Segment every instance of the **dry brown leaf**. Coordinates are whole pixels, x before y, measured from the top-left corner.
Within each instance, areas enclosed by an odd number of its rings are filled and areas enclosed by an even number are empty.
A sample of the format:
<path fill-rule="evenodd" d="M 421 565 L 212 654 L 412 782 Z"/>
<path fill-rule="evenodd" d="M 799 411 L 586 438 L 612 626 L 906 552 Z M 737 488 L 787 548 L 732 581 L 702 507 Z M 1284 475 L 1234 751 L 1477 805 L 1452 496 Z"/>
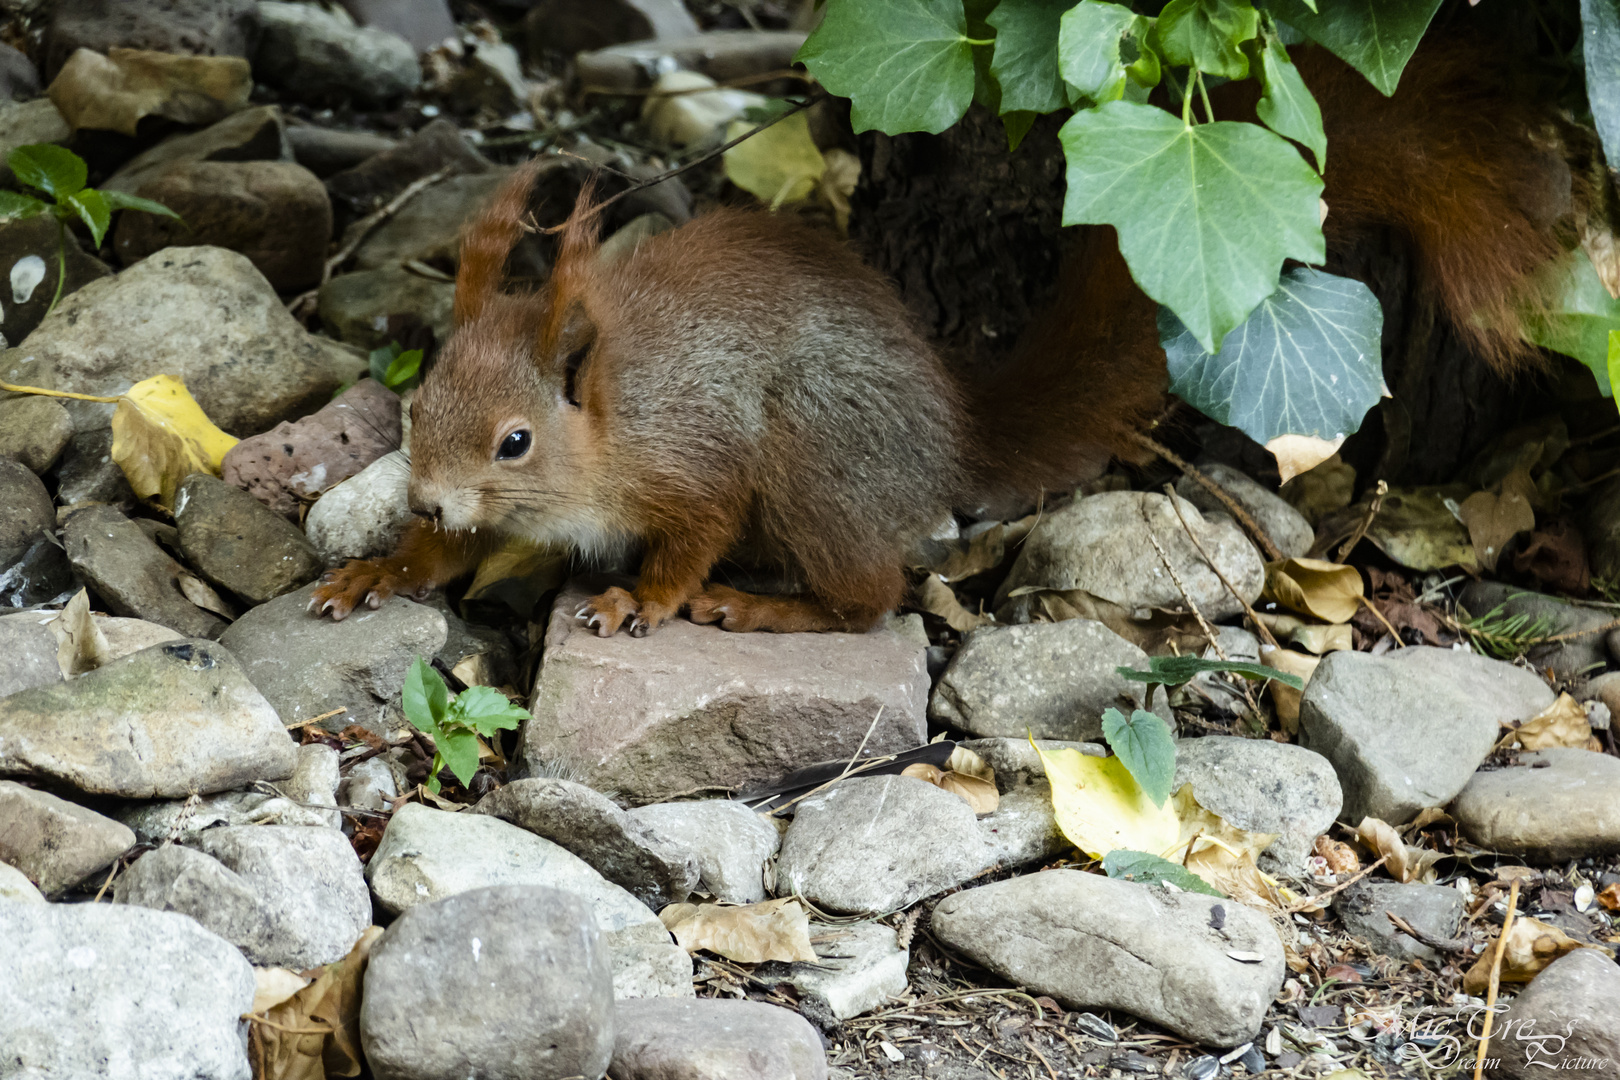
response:
<path fill-rule="evenodd" d="M 328 966 L 312 983 L 261 1015 L 270 1023 L 250 1023 L 249 1052 L 255 1080 L 324 1080 L 328 1077 L 358 1077 L 362 1062 L 359 1034 L 359 1017 L 362 981 L 371 948 L 384 931 L 381 927 L 369 926 L 343 960 Z"/>
<path fill-rule="evenodd" d="M 1423 572 L 1457 566 L 1471 572 L 1478 569 L 1478 562 L 1466 529 L 1456 516 L 1457 500 L 1467 498 L 1468 490 L 1453 487 L 1392 489 L 1382 499 L 1379 511 L 1367 527 L 1365 537 L 1402 567 Z M 1321 535 L 1335 538 L 1333 542 L 1348 538 L 1368 515 L 1369 498 L 1332 515 L 1321 523 Z"/>
<path fill-rule="evenodd" d="M 944 771 L 922 762 L 905 767 L 901 775 L 926 782 L 958 796 L 970 806 L 976 815 L 992 813 L 999 807 L 999 793 L 993 781 L 952 771 Z"/>
<path fill-rule="evenodd" d="M 1267 564 L 1264 596 L 1293 611 L 1332 623 L 1346 623 L 1358 611 L 1364 592 L 1360 572 L 1354 567 L 1316 559 L 1290 558 Z"/>
<path fill-rule="evenodd" d="M 1559 695 L 1555 702 L 1531 719 L 1508 731 L 1497 744 L 1496 751 L 1516 747 L 1526 751 L 1554 748 L 1584 748 L 1593 738 L 1584 707 L 1566 692 Z"/>
<path fill-rule="evenodd" d="M 1596 895 L 1597 902 L 1608 911 L 1620 911 L 1620 883 L 1611 883 Z"/>
<path fill-rule="evenodd" d="M 1354 497 L 1356 470 L 1344 462 L 1335 454 L 1310 470 L 1297 475 L 1280 488 L 1279 494 L 1314 526 L 1324 516 L 1348 506 Z"/>
<path fill-rule="evenodd" d="M 1591 262 L 1606 290 L 1612 298 L 1620 299 L 1620 247 L 1613 233 L 1600 225 L 1589 221 L 1582 230 L 1581 245 Z"/>
<path fill-rule="evenodd" d="M 1320 655 L 1330 651 L 1351 650 L 1354 646 L 1354 636 L 1350 623 L 1327 624 L 1309 623 L 1295 616 L 1281 614 L 1257 613 L 1259 620 L 1270 629 L 1279 640 L 1298 645 L 1314 654 Z"/>
<path fill-rule="evenodd" d="M 998 523 L 968 539 L 947 541 L 940 544 L 941 555 L 925 568 L 940 576 L 945 582 L 956 582 L 1000 566 L 1005 561 L 1008 545 L 1018 542 L 1027 536 L 1035 521 L 1035 516 L 1031 515 L 1018 521 L 1007 523 Z"/>
<path fill-rule="evenodd" d="M 1285 649 L 1280 649 L 1267 645 L 1261 645 L 1261 663 L 1286 673 L 1297 676 L 1307 683 L 1320 661 L 1320 657 Z M 1299 712 L 1303 691 L 1287 686 L 1275 679 L 1268 684 L 1278 718 L 1285 732 L 1291 735 L 1297 732 Z"/>
<path fill-rule="evenodd" d="M 181 592 L 188 601 L 198 607 L 227 619 L 233 619 L 237 616 L 234 608 L 203 580 L 185 571 L 180 571 L 176 576 L 176 582 Z"/>
<path fill-rule="evenodd" d="M 1556 959 L 1576 949 L 1591 947 L 1572 938 L 1561 930 L 1531 917 L 1522 916 L 1515 919 L 1509 933 L 1503 957 L 1500 979 L 1502 983 L 1526 984 Z M 1497 945 L 1494 939 L 1480 955 L 1477 961 L 1464 975 L 1463 986 L 1465 993 L 1482 997 L 1487 990 Z"/>
<path fill-rule="evenodd" d="M 175 376 L 159 375 L 138 382 L 118 398 L 111 424 L 113 435 L 111 456 L 123 471 L 138 496 L 155 499 L 165 507 L 173 509 L 176 490 L 185 477 L 197 471 L 219 476 L 221 458 L 239 441 L 216 427 L 189 393 L 183 381 Z"/>
<path fill-rule="evenodd" d="M 1432 884 L 1437 876 L 1434 865 L 1441 857 L 1440 853 L 1404 843 L 1395 828 L 1380 819 L 1365 816 L 1357 830 L 1357 838 L 1381 857 L 1387 857 L 1385 867 L 1396 880 L 1403 883 L 1419 882 Z"/>
<path fill-rule="evenodd" d="M 817 957 L 810 943 L 808 930 L 809 914 L 796 899 L 786 898 L 741 906 L 714 904 L 672 904 L 661 909 L 659 917 L 681 947 L 690 953 L 706 950 L 740 963 L 815 961 Z"/>
<path fill-rule="evenodd" d="M 291 998 L 313 980 L 288 969 L 279 967 L 254 967 L 255 991 L 251 1012 L 261 1014 Z"/>
<path fill-rule="evenodd" d="M 55 618 L 46 623 L 58 641 L 57 661 L 64 677 L 69 678 L 96 669 L 108 660 L 110 649 L 109 643 L 91 613 L 86 589 L 81 589 Z"/>
<path fill-rule="evenodd" d="M 1526 470 L 1522 467 L 1509 473 L 1504 479 L 1496 492 L 1483 491 L 1474 493 L 1462 502 L 1458 510 L 1458 516 L 1467 529 L 1476 557 L 1486 570 L 1493 572 L 1504 547 L 1517 535 L 1535 529 L 1535 517 L 1533 503 L 1537 497 L 1534 484 Z"/>
<path fill-rule="evenodd" d="M 111 130 L 135 137 L 140 118 L 154 114 L 183 124 L 208 125 L 247 105 L 253 84 L 249 63 L 240 57 L 183 55 L 112 47 L 105 56 L 81 47 L 70 57 L 48 89 L 48 95 L 70 127 Z"/>
<path fill-rule="evenodd" d="M 1324 860 L 1329 871 L 1336 875 L 1357 873 L 1360 869 L 1360 861 L 1352 847 L 1345 843 L 1333 839 L 1324 834 L 1317 837 L 1313 844 L 1313 853 Z"/>
<path fill-rule="evenodd" d="M 935 574 L 929 573 L 917 584 L 913 592 L 913 604 L 919 608 L 944 619 L 949 626 L 959 632 L 965 632 L 995 622 L 992 617 L 974 614 L 962 606 L 951 588 Z"/>
<path fill-rule="evenodd" d="M 979 778 L 995 784 L 996 778 L 993 768 L 976 752 L 961 745 L 956 745 L 945 765 L 945 770 Z"/>
<path fill-rule="evenodd" d="M 1290 434 L 1277 437 L 1266 443 L 1266 449 L 1272 453 L 1277 460 L 1281 481 L 1286 483 L 1295 477 L 1303 474 L 1334 457 L 1346 438 L 1342 435 L 1331 441 L 1310 436 Z"/>
<path fill-rule="evenodd" d="M 1419 811 L 1418 815 L 1410 822 L 1400 828 L 1399 832 L 1404 836 L 1409 837 L 1433 825 L 1456 825 L 1455 819 L 1439 807 L 1427 807 Z"/>

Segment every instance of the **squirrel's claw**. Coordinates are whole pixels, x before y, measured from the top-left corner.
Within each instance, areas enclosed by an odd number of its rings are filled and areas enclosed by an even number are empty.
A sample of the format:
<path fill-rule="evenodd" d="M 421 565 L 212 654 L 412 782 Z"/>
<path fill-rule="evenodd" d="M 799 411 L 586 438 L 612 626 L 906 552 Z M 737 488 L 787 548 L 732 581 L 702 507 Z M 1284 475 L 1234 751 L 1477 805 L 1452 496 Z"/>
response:
<path fill-rule="evenodd" d="M 611 587 L 585 604 L 575 617 L 585 617 L 587 627 L 594 629 L 600 637 L 613 637 L 627 620 L 639 617 L 640 605 L 628 591 L 618 587 Z"/>

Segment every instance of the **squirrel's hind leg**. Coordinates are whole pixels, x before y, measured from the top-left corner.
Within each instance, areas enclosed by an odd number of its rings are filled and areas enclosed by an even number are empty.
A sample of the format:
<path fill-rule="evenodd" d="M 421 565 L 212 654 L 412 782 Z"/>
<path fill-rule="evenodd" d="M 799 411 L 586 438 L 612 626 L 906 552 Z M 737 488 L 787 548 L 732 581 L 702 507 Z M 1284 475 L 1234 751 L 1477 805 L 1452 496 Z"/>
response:
<path fill-rule="evenodd" d="M 690 618 L 697 623 L 717 623 L 725 630 L 735 632 L 765 631 L 782 633 L 839 631 L 861 633 L 869 630 L 898 603 L 900 595 L 899 574 L 896 570 L 894 587 L 874 579 L 866 595 L 836 604 L 814 594 L 770 596 L 747 593 L 725 586 L 710 584 L 688 604 Z"/>

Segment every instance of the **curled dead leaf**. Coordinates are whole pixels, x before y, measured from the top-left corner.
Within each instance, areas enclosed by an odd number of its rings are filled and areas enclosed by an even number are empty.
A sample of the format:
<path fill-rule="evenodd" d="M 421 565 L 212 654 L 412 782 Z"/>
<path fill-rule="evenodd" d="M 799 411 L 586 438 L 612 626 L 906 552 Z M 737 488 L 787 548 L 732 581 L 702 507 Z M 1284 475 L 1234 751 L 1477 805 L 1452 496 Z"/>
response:
<path fill-rule="evenodd" d="M 136 383 L 118 398 L 111 425 L 114 438 L 110 454 L 125 474 L 136 494 L 173 508 L 176 489 L 185 477 L 196 471 L 219 476 L 221 459 L 239 441 L 216 427 L 189 393 L 183 381 L 174 376 L 160 374 Z"/>
<path fill-rule="evenodd" d="M 46 623 L 58 641 L 57 661 L 64 677 L 69 678 L 95 669 L 107 661 L 110 651 L 109 643 L 91 614 L 87 589 L 81 589 L 55 618 Z"/>
<path fill-rule="evenodd" d="M 359 1027 L 362 982 L 370 950 L 383 932 L 382 927 L 369 926 L 343 960 L 327 966 L 316 979 L 281 1002 L 251 1016 L 248 1049 L 255 1080 L 322 1080 L 326 1077 L 352 1077 L 360 1075 L 362 1064 Z"/>
<path fill-rule="evenodd" d="M 1290 558 L 1267 564 L 1264 596 L 1293 611 L 1332 623 L 1347 623 L 1359 608 L 1364 589 L 1360 572 L 1354 567 L 1316 559 Z"/>
<path fill-rule="evenodd" d="M 927 574 L 913 589 L 913 602 L 916 607 L 943 618 L 952 629 L 963 632 L 996 622 L 991 616 L 974 614 L 961 605 L 953 590 L 935 574 Z"/>
<path fill-rule="evenodd" d="M 184 124 L 206 125 L 246 106 L 253 86 L 249 63 L 241 57 L 184 55 L 114 47 L 105 56 L 82 47 L 74 52 L 47 90 L 48 95 L 70 127 L 110 130 L 134 137 L 140 118 L 153 114 Z"/>
<path fill-rule="evenodd" d="M 1434 865 L 1441 856 L 1438 852 L 1406 844 L 1394 827 L 1379 819 L 1365 816 L 1357 829 L 1357 838 L 1379 856 L 1386 858 L 1385 869 L 1398 881 L 1403 883 L 1418 882 L 1432 884 L 1438 875 Z"/>
<path fill-rule="evenodd" d="M 1527 983 L 1556 959 L 1578 948 L 1597 948 L 1578 941 L 1556 927 L 1527 916 L 1515 918 L 1509 933 L 1504 951 L 1500 979 L 1502 983 Z M 1463 986 L 1465 993 L 1482 997 L 1487 989 L 1497 945 L 1493 942 L 1488 945 L 1475 963 L 1464 975 Z"/>
<path fill-rule="evenodd" d="M 191 603 L 197 607 L 231 620 L 235 619 L 236 612 L 232 605 L 219 595 L 214 589 L 201 579 L 186 571 L 181 571 L 176 576 L 176 583 L 183 596 Z"/>
<path fill-rule="evenodd" d="M 945 770 L 979 778 L 994 784 L 996 780 L 994 770 L 980 755 L 964 746 L 957 744 L 945 765 Z"/>
<path fill-rule="evenodd" d="M 1472 494 L 1459 505 L 1457 515 L 1468 531 L 1471 544 L 1478 560 L 1489 571 L 1494 571 L 1503 549 L 1516 535 L 1533 530 L 1536 522 L 1533 504 L 1539 497 L 1528 471 L 1523 466 L 1507 474 L 1496 491 L 1482 491 Z"/>
<path fill-rule="evenodd" d="M 1592 734 L 1585 708 L 1566 692 L 1559 695 L 1555 702 L 1534 717 L 1515 728 L 1510 728 L 1497 744 L 1496 749 L 1501 750 L 1516 747 L 1526 751 L 1565 747 L 1583 748 L 1592 740 Z"/>
<path fill-rule="evenodd" d="M 1277 460 L 1281 481 L 1285 483 L 1334 457 L 1345 440 L 1345 435 L 1329 440 L 1303 435 L 1290 434 L 1277 437 L 1266 443 L 1266 449 L 1272 453 Z"/>
<path fill-rule="evenodd" d="M 1347 507 L 1353 499 L 1357 473 L 1355 468 L 1345 463 L 1335 454 L 1311 469 L 1297 475 L 1282 485 L 1278 493 L 1314 526 L 1324 516 Z"/>
<path fill-rule="evenodd" d="M 1262 663 L 1288 674 L 1298 676 L 1308 685 L 1310 678 L 1320 662 L 1320 657 L 1286 649 L 1280 649 L 1267 645 L 1262 645 L 1260 650 Z M 1291 735 L 1297 732 L 1299 714 L 1303 690 L 1290 687 L 1273 679 L 1268 685 L 1278 717 L 1285 732 Z"/>
<path fill-rule="evenodd" d="M 932 784 L 959 797 L 971 807 L 976 815 L 992 813 L 999 807 L 999 793 L 993 781 L 952 771 L 945 771 L 925 763 L 915 763 L 902 770 L 901 775 Z"/>
<path fill-rule="evenodd" d="M 858 184 L 861 171 L 860 158 L 854 154 L 841 148 L 833 147 L 822 152 L 827 167 L 820 179 L 817 191 L 818 199 L 832 210 L 840 233 L 846 233 L 851 210 L 850 198 Z"/>
<path fill-rule="evenodd" d="M 741 963 L 812 961 L 818 959 L 809 941 L 809 914 L 795 898 L 786 898 L 739 906 L 712 904 L 671 904 L 659 911 L 659 917 L 681 947 L 690 953 L 706 950 Z"/>

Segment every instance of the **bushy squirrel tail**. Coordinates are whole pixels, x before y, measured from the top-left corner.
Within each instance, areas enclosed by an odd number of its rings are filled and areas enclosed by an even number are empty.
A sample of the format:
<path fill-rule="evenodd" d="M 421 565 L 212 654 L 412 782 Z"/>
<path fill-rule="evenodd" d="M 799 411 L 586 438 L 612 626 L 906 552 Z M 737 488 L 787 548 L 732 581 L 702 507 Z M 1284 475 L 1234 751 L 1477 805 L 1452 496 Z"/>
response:
<path fill-rule="evenodd" d="M 1537 272 L 1563 250 L 1554 228 L 1572 210 L 1572 179 L 1545 112 L 1506 91 L 1487 54 L 1449 41 L 1444 48 L 1422 49 L 1405 70 L 1397 94 L 1387 98 L 1347 65 L 1319 47 L 1296 50 L 1296 62 L 1321 107 L 1328 141 L 1324 197 L 1328 210 L 1325 227 L 1330 255 L 1376 227 L 1395 226 L 1412 240 L 1418 291 L 1444 313 L 1461 339 L 1500 373 L 1510 374 L 1539 360 L 1522 332 L 1525 314 L 1545 305 L 1546 280 Z M 987 506 L 1069 487 L 1102 471 L 1110 457 L 1140 461 L 1145 455 L 1139 434 L 1163 408 L 1168 376 L 1156 326 L 1157 306 L 1132 283 L 1111 227 L 1085 227 L 1065 260 L 1057 301 L 1026 330 L 1007 362 L 964 388 L 973 422 L 977 459 L 969 465 L 975 497 Z M 1216 104 L 1219 117 L 1253 119 L 1254 83 L 1238 83 Z"/>

